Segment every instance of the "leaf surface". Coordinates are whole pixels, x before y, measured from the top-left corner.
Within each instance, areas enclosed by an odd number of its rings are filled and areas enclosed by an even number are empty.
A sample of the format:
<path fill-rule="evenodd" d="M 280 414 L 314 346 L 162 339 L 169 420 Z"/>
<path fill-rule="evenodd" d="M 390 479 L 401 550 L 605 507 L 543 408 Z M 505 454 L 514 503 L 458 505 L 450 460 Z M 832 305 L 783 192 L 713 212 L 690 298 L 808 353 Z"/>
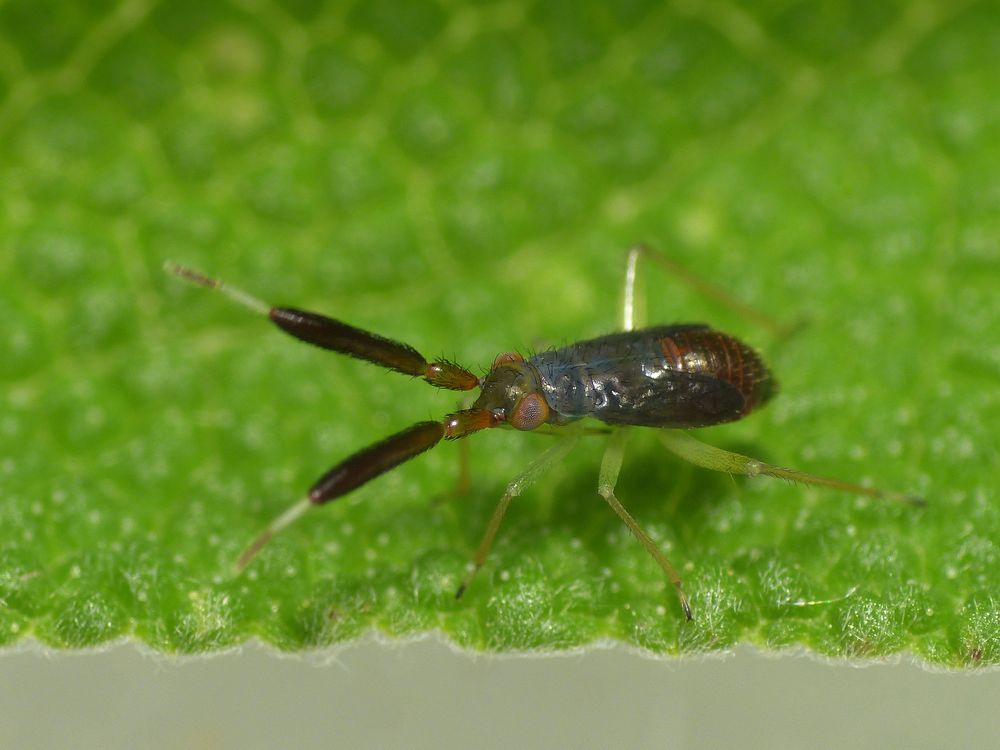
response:
<path fill-rule="evenodd" d="M 167 652 L 207 652 L 257 637 L 288 651 L 327 647 L 374 628 L 396 637 L 437 629 L 462 646 L 485 651 L 564 650 L 611 638 L 663 654 L 716 651 L 747 640 L 771 651 L 800 645 L 829 656 L 873 658 L 909 650 L 930 663 L 956 666 L 1000 663 L 1000 511 L 996 494 L 1000 414 L 1000 81 L 994 73 L 1000 16 L 990 3 L 757 3 L 753 10 L 722 3 L 363 3 L 10 2 L 0 5 L 0 523 L 0 643 L 33 637 L 56 647 L 81 648 L 128 636 Z M 195 266 L 273 302 L 317 310 L 479 369 L 501 351 L 540 349 L 606 333 L 618 326 L 625 247 L 641 239 L 777 319 L 809 321 L 798 335 L 780 340 L 647 264 L 642 270 L 650 322 L 708 321 L 762 348 L 783 386 L 773 405 L 742 422 L 699 432 L 706 441 L 778 464 L 927 496 L 925 511 L 762 479 L 734 481 L 678 462 L 649 434 L 631 440 L 617 494 L 682 572 L 696 618 L 685 625 L 668 582 L 595 492 L 603 438 L 590 438 L 512 506 L 490 560 L 460 602 L 453 595 L 502 490 L 552 439 L 499 430 L 471 438 L 472 491 L 453 497 L 459 449 L 448 443 L 296 524 L 271 542 L 241 577 L 231 565 L 248 541 L 338 459 L 407 425 L 455 410 L 455 396 L 292 341 L 219 295 L 186 286 L 161 272 L 167 258 Z"/>

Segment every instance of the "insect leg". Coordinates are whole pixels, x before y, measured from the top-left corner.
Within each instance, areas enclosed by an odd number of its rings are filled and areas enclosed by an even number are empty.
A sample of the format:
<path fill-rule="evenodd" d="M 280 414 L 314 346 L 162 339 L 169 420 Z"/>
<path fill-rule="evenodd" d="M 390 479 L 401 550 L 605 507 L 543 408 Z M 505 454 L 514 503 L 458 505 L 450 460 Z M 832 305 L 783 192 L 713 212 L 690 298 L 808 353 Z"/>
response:
<path fill-rule="evenodd" d="M 458 445 L 458 470 L 453 490 L 453 494 L 459 497 L 467 495 L 471 486 L 470 451 L 469 443 L 463 439 Z M 468 410 L 474 400 L 468 395 L 464 395 L 458 403 L 458 410 Z"/>
<path fill-rule="evenodd" d="M 674 586 L 681 606 L 688 621 L 693 619 L 688 599 L 682 589 L 682 582 L 676 570 L 659 548 L 618 500 L 614 491 L 619 475 L 624 455 L 624 449 L 631 431 L 627 428 L 621 428 L 612 435 L 605 450 L 600 469 L 598 491 L 661 568 Z"/>
<path fill-rule="evenodd" d="M 460 598 L 463 594 L 474 576 L 483 565 L 488 556 L 495 537 L 512 499 L 520 494 L 543 474 L 567 455 L 577 442 L 578 435 L 571 433 L 563 436 L 532 462 L 525 471 L 509 483 L 490 520 L 485 533 L 473 557 L 473 567 L 467 574 L 456 592 L 456 598 Z"/>
<path fill-rule="evenodd" d="M 861 495 L 892 500 L 920 506 L 926 505 L 926 501 L 918 496 L 864 486 L 840 480 L 818 476 L 796 470 L 779 467 L 737 453 L 726 451 L 699 441 L 685 432 L 677 430 L 661 430 L 657 434 L 669 451 L 694 464 L 714 471 L 751 476 L 765 475 L 801 483 L 827 487 Z"/>
<path fill-rule="evenodd" d="M 637 322 L 636 315 L 636 309 L 642 307 L 641 303 L 636 299 L 636 286 L 637 266 L 639 257 L 644 251 L 643 246 L 633 246 L 628 252 L 626 263 L 626 272 L 624 292 L 623 316 L 622 321 L 623 330 L 627 332 L 635 329 L 637 325 L 641 326 L 645 321 Z"/>
<path fill-rule="evenodd" d="M 469 442 L 461 441 L 458 447 L 458 472 L 453 491 L 456 496 L 464 496 L 468 494 L 471 485 L 470 454 Z"/>
<path fill-rule="evenodd" d="M 626 290 L 628 295 L 631 277 L 633 287 L 638 257 L 643 256 L 655 262 L 673 276 L 692 287 L 704 295 L 731 309 L 742 317 L 749 318 L 759 325 L 781 336 L 786 336 L 797 328 L 798 324 L 788 325 L 782 324 L 756 309 L 737 300 L 724 290 L 685 268 L 664 254 L 646 245 L 638 245 L 631 248 L 628 253 Z M 626 295 L 626 309 L 629 305 L 629 297 Z M 624 330 L 632 330 L 628 326 Z"/>

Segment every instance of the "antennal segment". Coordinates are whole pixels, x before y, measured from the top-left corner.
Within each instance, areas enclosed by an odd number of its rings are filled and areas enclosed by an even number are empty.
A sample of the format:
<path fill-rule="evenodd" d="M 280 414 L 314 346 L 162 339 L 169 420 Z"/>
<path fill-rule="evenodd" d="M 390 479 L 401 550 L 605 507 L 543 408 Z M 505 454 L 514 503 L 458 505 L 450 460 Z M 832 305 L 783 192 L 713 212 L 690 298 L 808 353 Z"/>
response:
<path fill-rule="evenodd" d="M 445 429 L 441 422 L 427 421 L 418 423 L 352 455 L 331 469 L 318 480 L 309 491 L 308 498 L 314 504 L 319 505 L 340 497 L 350 492 L 385 472 L 431 448 L 444 437 Z"/>
<path fill-rule="evenodd" d="M 353 326 L 320 314 L 294 308 L 276 307 L 269 310 L 269 318 L 285 332 L 307 343 L 379 365 L 400 373 L 422 378 L 432 386 L 455 390 L 472 390 L 478 386 L 479 380 L 474 374 L 455 364 L 442 360 L 429 362 L 411 346 Z"/>
<path fill-rule="evenodd" d="M 236 564 L 237 572 L 241 571 L 273 536 L 303 515 L 311 506 L 324 504 L 349 493 L 384 473 L 434 447 L 444 438 L 453 439 L 463 437 L 481 429 L 498 426 L 501 422 L 487 409 L 461 411 L 447 416 L 443 422 L 427 421 L 415 424 L 351 455 L 333 467 L 317 480 L 304 498 L 296 502 L 271 522 L 240 556 Z"/>
<path fill-rule="evenodd" d="M 284 332 L 307 343 L 379 365 L 394 371 L 421 378 L 434 387 L 455 390 L 472 390 L 479 386 L 479 378 L 464 368 L 446 360 L 429 361 L 411 346 L 347 324 L 321 314 L 288 307 L 274 307 L 240 289 L 185 266 L 168 261 L 164 266 L 166 271 L 196 285 L 220 291 L 237 303 L 267 317 Z"/>
<path fill-rule="evenodd" d="M 206 288 L 218 290 L 234 301 L 260 314 L 267 316 L 270 312 L 271 306 L 242 290 L 216 279 L 207 276 L 191 268 L 168 261 L 163 265 L 166 271 L 189 282 Z"/>
<path fill-rule="evenodd" d="M 355 453 L 337 464 L 316 481 L 305 498 L 300 499 L 272 521 L 241 555 L 236 564 L 236 572 L 241 571 L 273 536 L 299 518 L 312 506 L 320 505 L 343 496 L 402 463 L 422 453 L 437 444 L 444 437 L 445 428 L 441 422 L 426 421 L 416 424 Z"/>

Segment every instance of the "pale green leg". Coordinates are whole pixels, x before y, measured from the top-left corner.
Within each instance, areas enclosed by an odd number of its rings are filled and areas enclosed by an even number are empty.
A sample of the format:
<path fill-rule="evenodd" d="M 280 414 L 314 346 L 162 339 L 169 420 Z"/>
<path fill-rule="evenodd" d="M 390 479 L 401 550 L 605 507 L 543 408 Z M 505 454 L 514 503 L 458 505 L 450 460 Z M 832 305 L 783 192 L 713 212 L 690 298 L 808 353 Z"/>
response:
<path fill-rule="evenodd" d="M 624 331 L 628 332 L 645 325 L 645 320 L 637 320 L 637 316 L 644 318 L 641 312 L 643 308 L 642 301 L 637 299 L 637 266 L 639 257 L 645 249 L 640 246 L 629 248 L 626 264 L 626 271 L 622 325 Z"/>
<path fill-rule="evenodd" d="M 525 471 L 509 483 L 490 520 L 485 533 L 473 557 L 473 568 L 469 571 L 456 593 L 456 598 L 460 598 L 475 575 L 483 565 L 488 556 L 494 540 L 507 510 L 513 498 L 519 495 L 542 475 L 566 456 L 575 445 L 579 437 L 576 431 L 572 430 L 568 434 L 559 436 L 557 443 L 551 446 L 530 464 Z"/>
<path fill-rule="evenodd" d="M 688 600 L 682 589 L 682 582 L 677 572 L 659 548 L 637 523 L 616 497 L 614 490 L 617 483 L 624 456 L 625 447 L 631 431 L 626 427 L 618 430 L 612 434 L 605 451 L 600 470 L 598 491 L 662 569 L 674 586 L 682 608 L 687 619 L 692 620 L 692 614 Z"/>
<path fill-rule="evenodd" d="M 636 290 L 637 267 L 640 256 L 647 258 L 662 267 L 671 277 L 676 278 L 694 288 L 704 295 L 724 305 L 738 314 L 779 335 L 785 336 L 795 331 L 799 324 L 790 326 L 782 324 L 756 309 L 737 300 L 724 290 L 685 268 L 662 253 L 646 245 L 638 245 L 631 248 L 628 252 L 626 267 L 625 302 L 623 316 L 624 330 L 629 331 L 644 325 L 644 321 L 638 321 L 640 302 Z"/>
<path fill-rule="evenodd" d="M 471 486 L 470 451 L 470 443 L 466 440 L 458 440 L 458 472 L 453 491 L 453 495 L 461 497 L 467 495 Z M 457 409 L 461 411 L 470 408 L 474 400 L 469 394 L 461 398 L 457 403 Z"/>
<path fill-rule="evenodd" d="M 704 468 L 725 473 L 752 476 L 765 475 L 801 483 L 833 488 L 856 494 L 899 501 L 917 505 L 925 505 L 924 499 L 917 496 L 874 488 L 776 466 L 736 453 L 723 450 L 700 441 L 685 432 L 676 430 L 660 430 L 657 435 L 668 449 L 687 461 Z"/>

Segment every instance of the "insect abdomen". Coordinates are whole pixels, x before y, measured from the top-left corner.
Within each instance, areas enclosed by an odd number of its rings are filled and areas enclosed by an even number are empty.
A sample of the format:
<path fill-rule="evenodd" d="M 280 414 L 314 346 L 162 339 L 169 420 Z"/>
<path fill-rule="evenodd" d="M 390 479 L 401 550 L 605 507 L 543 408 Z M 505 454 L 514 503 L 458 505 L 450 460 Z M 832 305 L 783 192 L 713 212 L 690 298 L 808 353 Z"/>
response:
<path fill-rule="evenodd" d="M 588 416 L 613 424 L 659 427 L 700 427 L 736 420 L 763 404 L 775 391 L 774 381 L 757 353 L 736 339 L 697 323 L 657 327 L 613 334 L 536 355 L 529 360 L 538 370 L 544 397 L 555 416 L 550 421 L 564 421 Z"/>
<path fill-rule="evenodd" d="M 691 328 L 666 334 L 659 339 L 661 349 L 668 368 L 677 371 L 708 375 L 735 386 L 744 397 L 745 405 L 739 416 L 744 416 L 768 401 L 776 393 L 776 382 L 757 352 L 731 336 L 708 328 Z"/>

